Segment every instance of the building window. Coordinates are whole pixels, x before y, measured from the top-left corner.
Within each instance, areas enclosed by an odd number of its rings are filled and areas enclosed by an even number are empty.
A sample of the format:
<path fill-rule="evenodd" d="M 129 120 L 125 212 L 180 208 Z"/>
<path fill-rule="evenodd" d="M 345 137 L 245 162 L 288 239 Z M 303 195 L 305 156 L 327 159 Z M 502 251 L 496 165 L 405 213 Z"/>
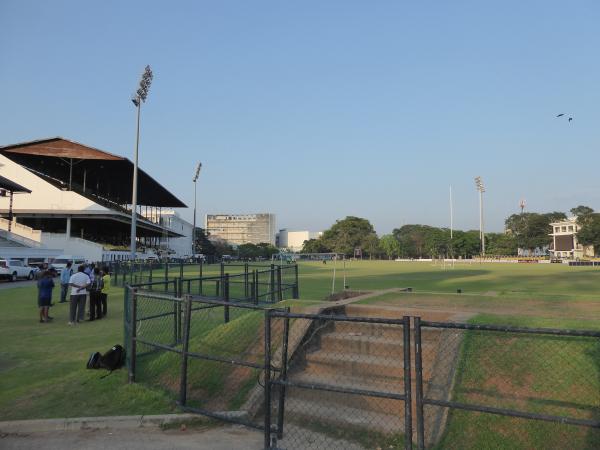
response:
<path fill-rule="evenodd" d="M 573 226 L 569 226 L 568 229 L 568 231 L 573 232 L 574 230 L 573 231 Z"/>
<path fill-rule="evenodd" d="M 562 226 L 561 229 L 562 232 L 566 232 L 567 231 L 566 226 Z"/>
<path fill-rule="evenodd" d="M 556 233 L 560 232 L 560 227 L 556 226 L 558 227 L 555 227 L 555 231 Z"/>

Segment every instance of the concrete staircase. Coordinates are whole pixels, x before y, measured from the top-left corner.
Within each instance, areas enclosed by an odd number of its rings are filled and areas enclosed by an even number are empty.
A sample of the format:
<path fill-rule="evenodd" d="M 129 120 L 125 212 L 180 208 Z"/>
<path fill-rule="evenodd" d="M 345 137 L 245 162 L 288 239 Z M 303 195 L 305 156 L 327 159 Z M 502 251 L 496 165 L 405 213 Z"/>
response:
<path fill-rule="evenodd" d="M 313 330 L 309 338 L 297 348 L 290 363 L 289 381 L 400 394 L 404 394 L 403 331 L 402 326 L 349 322 L 330 322 Z M 286 405 L 286 419 L 295 424 L 317 423 L 319 427 L 335 427 L 339 429 L 363 429 L 380 434 L 391 434 L 404 433 L 404 402 L 392 399 L 297 388 L 288 389 Z M 435 398 L 449 398 L 460 344 L 460 338 L 447 336 L 447 331 L 439 329 L 422 329 L 423 376 L 426 395 Z M 350 304 L 344 307 L 344 313 L 348 316 L 402 318 L 402 310 Z M 438 441 L 445 425 L 446 417 L 444 410 L 433 414 L 429 411 L 426 424 L 426 441 L 431 445 Z M 411 310 L 410 315 L 419 315 L 425 320 L 452 320 L 447 314 L 422 311 L 418 314 Z M 414 340 L 411 340 L 411 355 L 414 362 Z M 415 374 L 413 369 L 411 376 L 414 391 Z M 413 430 L 417 429 L 413 418 Z"/>

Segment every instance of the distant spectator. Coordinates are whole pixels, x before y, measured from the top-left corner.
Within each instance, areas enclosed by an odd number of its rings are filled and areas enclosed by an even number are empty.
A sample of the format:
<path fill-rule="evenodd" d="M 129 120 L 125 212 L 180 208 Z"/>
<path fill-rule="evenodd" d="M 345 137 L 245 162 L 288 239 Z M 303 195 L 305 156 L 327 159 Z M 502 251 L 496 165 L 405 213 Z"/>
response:
<path fill-rule="evenodd" d="M 78 272 L 72 275 L 69 281 L 69 285 L 71 286 L 70 307 L 70 316 L 69 325 L 73 325 L 84 320 L 86 298 L 87 294 L 87 288 L 90 284 L 90 280 L 89 276 L 85 274 L 85 266 L 81 264 L 78 268 Z"/>
<path fill-rule="evenodd" d="M 48 271 L 44 271 L 42 277 L 38 280 L 37 284 L 38 290 L 38 305 L 39 309 L 40 323 L 48 323 L 51 319 L 48 315 L 49 308 L 51 303 L 52 295 L 52 291 L 55 285 L 50 272 Z"/>
<path fill-rule="evenodd" d="M 90 316 L 89 321 L 93 321 L 96 319 L 102 319 L 101 298 L 101 294 L 103 283 L 99 268 L 95 267 L 93 271 L 93 278 L 90 285 Z"/>
<path fill-rule="evenodd" d="M 66 266 L 61 272 L 60 280 L 61 284 L 61 294 L 60 303 L 66 303 L 66 299 L 68 290 L 70 277 L 73 275 L 72 262 L 69 261 Z"/>
<path fill-rule="evenodd" d="M 111 279 L 108 267 L 104 267 L 102 271 L 102 280 L 103 282 L 101 294 L 102 314 L 104 318 L 107 314 L 107 307 L 108 289 L 110 289 Z"/>

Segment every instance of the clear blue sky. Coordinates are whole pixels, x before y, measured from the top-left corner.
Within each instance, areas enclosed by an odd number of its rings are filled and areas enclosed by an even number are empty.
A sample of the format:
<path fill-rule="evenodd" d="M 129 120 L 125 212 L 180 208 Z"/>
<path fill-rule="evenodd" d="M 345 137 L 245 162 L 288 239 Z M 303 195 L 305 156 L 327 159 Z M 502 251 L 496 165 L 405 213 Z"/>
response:
<path fill-rule="evenodd" d="M 132 158 L 135 136 L 135 110 L 129 99 L 146 64 L 150 64 L 156 76 L 143 111 L 140 164 L 190 206 L 193 200 L 192 175 L 198 159 L 204 166 L 199 183 L 199 219 L 207 212 L 274 212 L 280 227 L 318 230 L 349 214 L 369 218 L 381 234 L 408 222 L 448 226 L 448 186 L 452 184 L 455 196 L 455 226 L 463 229 L 478 227 L 478 203 L 473 176 L 484 177 L 487 229 L 500 232 L 505 217 L 516 211 L 523 196 L 530 211 L 567 210 L 581 203 L 600 209 L 599 165 L 600 161 L 600 1 L 585 1 L 349 1 L 256 2 L 248 1 L 147 2 L 119 1 L 87 2 L 6 0 L 0 1 L 0 145 L 58 135 Z M 575 117 L 572 123 L 553 117 L 562 112 Z M 191 210 L 181 213 L 191 219 Z"/>

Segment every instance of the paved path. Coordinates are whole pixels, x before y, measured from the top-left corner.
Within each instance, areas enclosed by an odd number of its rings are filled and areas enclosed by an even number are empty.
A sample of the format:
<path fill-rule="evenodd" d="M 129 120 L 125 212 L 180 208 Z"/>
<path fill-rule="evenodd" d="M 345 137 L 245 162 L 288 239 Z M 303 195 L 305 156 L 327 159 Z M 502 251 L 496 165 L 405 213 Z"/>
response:
<path fill-rule="evenodd" d="M 207 429 L 175 430 L 163 431 L 157 428 L 115 429 L 85 429 L 74 431 L 52 431 L 33 433 L 10 433 L 0 436 L 0 447 L 4 450 L 23 450 L 36 449 L 57 450 L 102 450 L 106 449 L 149 450 L 191 449 L 200 450 L 234 450 L 263 449 L 263 436 L 260 432 L 239 426 L 227 426 Z"/>

